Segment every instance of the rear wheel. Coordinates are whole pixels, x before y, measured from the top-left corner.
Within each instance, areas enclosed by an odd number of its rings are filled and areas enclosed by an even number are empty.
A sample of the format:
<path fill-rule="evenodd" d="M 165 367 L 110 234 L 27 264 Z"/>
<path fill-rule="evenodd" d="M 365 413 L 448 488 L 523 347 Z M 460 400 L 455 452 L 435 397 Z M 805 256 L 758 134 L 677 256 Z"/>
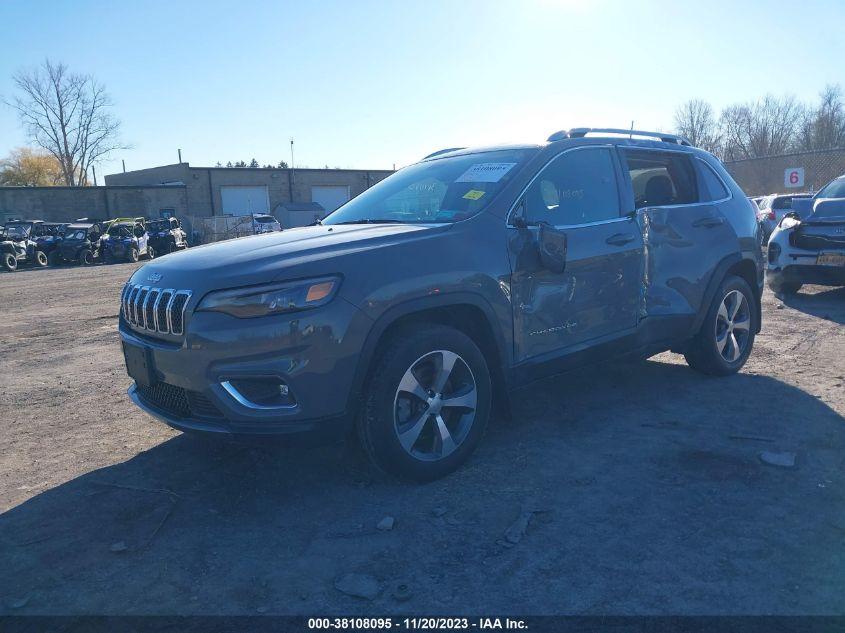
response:
<path fill-rule="evenodd" d="M 706 374 L 723 376 L 735 373 L 744 365 L 752 349 L 755 335 L 756 311 L 756 303 L 750 287 L 744 279 L 734 276 L 728 276 L 722 283 L 713 300 L 699 332 L 691 342 L 684 355 L 689 367 Z"/>
<path fill-rule="evenodd" d="M 37 250 L 34 254 L 34 258 L 33 260 L 34 264 L 38 267 L 48 267 L 48 260 L 47 256 L 43 251 Z"/>
<path fill-rule="evenodd" d="M 137 248 L 133 246 L 133 247 L 130 248 L 128 256 L 128 261 L 133 262 L 138 262 L 139 258 L 139 252 Z"/>
<path fill-rule="evenodd" d="M 83 266 L 87 266 L 92 265 L 94 260 L 92 251 L 89 249 L 83 249 L 80 253 L 78 258 L 79 264 Z"/>
<path fill-rule="evenodd" d="M 17 268 L 17 260 L 15 256 L 11 253 L 3 254 L 2 264 L 5 269 L 10 272 L 14 272 Z"/>
<path fill-rule="evenodd" d="M 420 481 L 433 480 L 454 471 L 469 457 L 481 440 L 490 416 L 492 391 L 489 369 L 481 351 L 469 337 L 455 329 L 437 325 L 423 325 L 414 330 L 406 330 L 393 337 L 376 359 L 367 389 L 364 409 L 358 420 L 359 439 L 370 458 L 379 468 L 396 475 Z"/>
<path fill-rule="evenodd" d="M 152 260 L 156 257 L 156 253 L 152 246 L 147 248 L 147 253 L 148 259 Z"/>

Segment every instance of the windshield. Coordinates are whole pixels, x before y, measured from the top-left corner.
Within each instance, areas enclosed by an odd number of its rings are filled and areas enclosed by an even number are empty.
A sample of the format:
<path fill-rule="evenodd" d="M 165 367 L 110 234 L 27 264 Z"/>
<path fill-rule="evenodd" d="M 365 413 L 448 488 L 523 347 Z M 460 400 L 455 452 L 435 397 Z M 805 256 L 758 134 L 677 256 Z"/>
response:
<path fill-rule="evenodd" d="M 169 228 L 169 224 L 163 221 L 157 221 L 153 222 L 147 222 L 147 231 L 151 233 L 157 232 L 168 231 L 170 227 Z"/>
<path fill-rule="evenodd" d="M 116 237 L 131 237 L 132 235 L 130 230 L 127 225 L 112 225 L 108 231 L 108 235 Z"/>
<path fill-rule="evenodd" d="M 8 237 L 19 239 L 23 239 L 28 237 L 32 228 L 30 224 L 6 224 L 6 233 Z"/>
<path fill-rule="evenodd" d="M 385 179 L 344 205 L 324 219 L 322 223 L 328 225 L 347 223 L 443 223 L 456 222 L 478 214 L 516 173 L 519 165 L 538 150 L 532 149 L 519 149 L 485 152 L 440 159 L 415 164 L 405 168 Z"/>
<path fill-rule="evenodd" d="M 816 197 L 819 198 L 845 198 L 845 177 L 840 177 L 829 183 L 819 191 Z"/>
<path fill-rule="evenodd" d="M 83 229 L 77 229 L 75 230 L 70 230 L 65 234 L 65 239 L 70 240 L 85 240 L 87 232 Z"/>

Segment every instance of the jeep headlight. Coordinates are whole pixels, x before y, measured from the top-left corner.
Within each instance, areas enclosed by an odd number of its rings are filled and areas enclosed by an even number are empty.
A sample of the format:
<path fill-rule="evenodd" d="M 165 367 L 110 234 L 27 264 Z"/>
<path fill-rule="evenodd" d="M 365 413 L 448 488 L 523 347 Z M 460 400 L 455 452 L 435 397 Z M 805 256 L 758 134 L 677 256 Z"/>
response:
<path fill-rule="evenodd" d="M 210 292 L 200 302 L 195 311 L 213 311 L 222 312 L 238 318 L 249 318 L 286 313 L 318 307 L 326 304 L 334 297 L 340 284 L 340 277 L 326 277 L 320 278 Z"/>

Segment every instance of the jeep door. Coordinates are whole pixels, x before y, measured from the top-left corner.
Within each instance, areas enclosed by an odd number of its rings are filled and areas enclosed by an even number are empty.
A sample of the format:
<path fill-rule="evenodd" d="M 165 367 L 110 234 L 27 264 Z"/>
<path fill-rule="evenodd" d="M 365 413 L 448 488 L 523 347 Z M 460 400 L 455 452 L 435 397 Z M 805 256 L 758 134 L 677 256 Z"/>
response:
<path fill-rule="evenodd" d="M 528 186 L 512 214 L 509 238 L 509 253 L 512 273 L 511 286 L 514 321 L 515 358 L 517 362 L 551 359 L 617 336 L 636 327 L 641 286 L 643 257 L 641 232 L 633 216 L 624 214 L 620 191 L 621 169 L 615 149 L 610 146 L 591 145 L 568 150 L 558 155 L 543 168 Z M 562 272 L 555 272 L 541 262 L 538 247 L 538 226 L 543 223 L 566 236 L 565 264 Z"/>
<path fill-rule="evenodd" d="M 740 252 L 739 240 L 730 223 L 720 210 L 720 203 L 730 198 L 729 190 L 711 168 L 689 151 L 656 150 L 629 147 L 619 149 L 626 177 L 642 228 L 645 245 L 645 267 L 643 313 L 649 326 L 644 342 L 687 336 L 704 303 L 708 283 L 722 260 Z"/>

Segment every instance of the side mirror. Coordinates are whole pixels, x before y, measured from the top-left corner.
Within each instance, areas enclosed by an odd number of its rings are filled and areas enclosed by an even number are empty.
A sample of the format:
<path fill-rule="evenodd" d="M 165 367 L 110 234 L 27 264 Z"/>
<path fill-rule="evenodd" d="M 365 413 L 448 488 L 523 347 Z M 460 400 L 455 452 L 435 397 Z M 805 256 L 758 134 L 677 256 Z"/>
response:
<path fill-rule="evenodd" d="M 565 232 L 559 230 L 544 222 L 539 224 L 538 243 L 541 263 L 547 269 L 555 273 L 563 273 L 566 267 L 567 249 L 567 236 Z"/>

